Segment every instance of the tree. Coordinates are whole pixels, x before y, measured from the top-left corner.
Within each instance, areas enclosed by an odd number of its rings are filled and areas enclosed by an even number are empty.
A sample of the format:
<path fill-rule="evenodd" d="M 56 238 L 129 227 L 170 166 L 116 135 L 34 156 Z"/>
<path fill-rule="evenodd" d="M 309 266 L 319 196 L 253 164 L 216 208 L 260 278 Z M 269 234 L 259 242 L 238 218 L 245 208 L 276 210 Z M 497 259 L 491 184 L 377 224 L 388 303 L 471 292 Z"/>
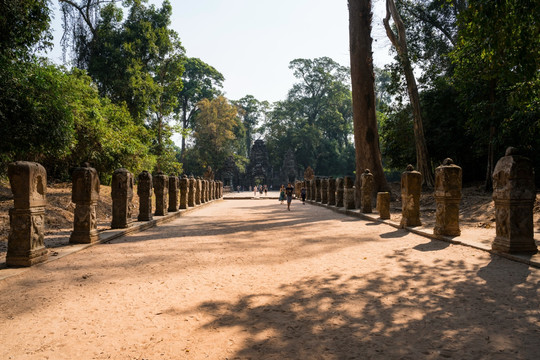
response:
<path fill-rule="evenodd" d="M 383 20 L 387 35 L 399 55 L 400 62 L 405 76 L 411 105 L 413 113 L 413 125 L 415 140 L 417 168 L 423 175 L 423 184 L 429 187 L 434 187 L 434 180 L 431 167 L 429 163 L 429 158 L 423 130 L 422 116 L 418 91 L 411 63 L 408 54 L 407 43 L 404 25 L 393 0 L 386 0 L 386 18 Z M 391 16 L 398 30 L 395 34 L 390 26 L 390 18 Z"/>
<path fill-rule="evenodd" d="M 268 108 L 269 104 L 265 101 L 261 102 L 251 95 L 247 95 L 240 99 L 232 102 L 237 107 L 238 113 L 241 117 L 245 130 L 245 150 L 244 154 L 249 158 L 254 135 L 257 125 L 262 117 L 264 111 Z"/>
<path fill-rule="evenodd" d="M 374 76 L 372 57 L 372 39 L 370 34 L 371 26 L 371 1 L 359 0 L 349 0 L 349 23 L 352 91 L 355 148 L 356 152 L 356 186 L 355 201 L 358 208 L 361 196 L 360 191 L 360 175 L 366 169 L 370 169 L 374 176 L 375 184 L 374 191 L 390 191 L 383 171 L 377 125 L 375 101 Z"/>
<path fill-rule="evenodd" d="M 183 160 L 183 154 L 186 148 L 186 138 L 190 132 L 190 128 L 193 127 L 193 119 L 198 110 L 198 103 L 204 99 L 212 99 L 221 94 L 220 89 L 224 80 L 224 76 L 214 68 L 197 58 L 185 58 L 184 66 L 185 70 L 182 77 L 183 81 L 183 86 L 182 90 L 179 94 L 179 106 L 176 112 L 181 112 L 182 130 L 182 140 L 181 151 Z"/>
<path fill-rule="evenodd" d="M 237 116 L 237 112 L 236 107 L 230 104 L 225 97 L 219 96 L 214 99 L 203 99 L 198 103 L 199 112 L 197 113 L 194 132 L 195 146 L 199 161 L 199 167 L 204 168 L 210 166 L 214 169 L 221 169 L 227 158 L 235 154 L 235 142 L 237 138 L 235 134 L 243 127 Z"/>

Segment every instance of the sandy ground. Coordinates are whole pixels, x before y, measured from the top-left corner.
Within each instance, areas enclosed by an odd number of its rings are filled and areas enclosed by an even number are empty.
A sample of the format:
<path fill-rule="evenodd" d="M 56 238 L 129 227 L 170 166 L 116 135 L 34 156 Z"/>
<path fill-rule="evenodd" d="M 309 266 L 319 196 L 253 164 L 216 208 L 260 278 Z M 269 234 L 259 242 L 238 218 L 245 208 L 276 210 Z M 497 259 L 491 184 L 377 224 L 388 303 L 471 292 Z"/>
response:
<path fill-rule="evenodd" d="M 164 225 L 77 253 L 30 269 L 21 275 L 0 281 L 0 359 L 441 359 L 537 359 L 540 351 L 540 270 L 466 247 L 430 240 L 384 225 L 344 216 L 318 206 L 302 205 L 295 201 L 290 212 L 275 200 L 231 200 L 217 203 Z"/>

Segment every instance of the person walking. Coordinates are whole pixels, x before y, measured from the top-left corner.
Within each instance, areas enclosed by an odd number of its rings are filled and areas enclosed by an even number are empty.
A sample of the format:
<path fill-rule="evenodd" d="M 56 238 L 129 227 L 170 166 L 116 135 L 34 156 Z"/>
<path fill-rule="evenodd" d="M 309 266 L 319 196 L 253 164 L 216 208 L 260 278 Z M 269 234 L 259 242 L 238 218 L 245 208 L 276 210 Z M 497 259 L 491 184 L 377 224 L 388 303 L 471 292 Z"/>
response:
<path fill-rule="evenodd" d="M 285 199 L 285 187 L 282 185 L 281 185 L 279 198 L 280 204 L 283 204 L 283 202 Z"/>
<path fill-rule="evenodd" d="M 306 188 L 303 186 L 302 185 L 301 192 L 301 196 L 302 202 L 305 206 L 306 194 Z"/>
<path fill-rule="evenodd" d="M 288 183 L 288 185 L 286 189 L 285 188 L 285 192 L 287 200 L 287 208 L 290 212 L 290 206 L 292 201 L 292 197 L 294 192 L 294 187 L 290 184 L 292 183 Z"/>

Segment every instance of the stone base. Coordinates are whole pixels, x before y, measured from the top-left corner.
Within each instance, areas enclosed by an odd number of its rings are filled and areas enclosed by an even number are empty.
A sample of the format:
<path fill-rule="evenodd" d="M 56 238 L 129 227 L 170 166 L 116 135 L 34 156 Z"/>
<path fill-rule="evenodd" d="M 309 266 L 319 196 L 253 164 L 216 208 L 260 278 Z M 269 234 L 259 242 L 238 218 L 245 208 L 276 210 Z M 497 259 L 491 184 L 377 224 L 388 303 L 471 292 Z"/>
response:
<path fill-rule="evenodd" d="M 497 252 L 506 253 L 535 254 L 539 251 L 538 250 L 534 238 L 529 238 L 511 239 L 504 237 L 497 236 L 494 241 L 492 245 L 492 250 Z"/>
<path fill-rule="evenodd" d="M 410 218 L 402 217 L 400 224 L 400 227 L 403 228 L 408 227 L 412 227 L 421 226 L 422 224 L 420 219 L 418 218 Z"/>
<path fill-rule="evenodd" d="M 452 236 L 460 236 L 461 232 L 459 228 L 451 227 L 437 226 L 437 224 L 434 228 L 434 233 L 435 235 Z"/>
<path fill-rule="evenodd" d="M 47 258 L 47 251 L 44 245 L 44 234 L 45 210 L 42 206 L 37 208 L 23 209 L 10 209 L 9 213 L 10 217 L 10 233 L 8 239 L 8 247 L 6 257 L 6 262 L 7 266 L 28 266 L 45 261 Z"/>
<path fill-rule="evenodd" d="M 9 267 L 27 267 L 46 261 L 48 258 L 48 250 L 44 247 L 29 251 L 25 254 L 13 254 L 8 251 L 6 258 L 6 265 Z"/>
<path fill-rule="evenodd" d="M 93 243 L 99 241 L 99 234 L 97 230 L 93 230 L 89 232 L 76 231 L 72 232 L 69 242 L 71 244 L 88 244 Z"/>
<path fill-rule="evenodd" d="M 129 221 L 113 221 L 111 224 L 111 229 L 123 229 L 131 227 L 133 225 L 132 222 L 133 222 L 132 219 L 127 220 Z"/>

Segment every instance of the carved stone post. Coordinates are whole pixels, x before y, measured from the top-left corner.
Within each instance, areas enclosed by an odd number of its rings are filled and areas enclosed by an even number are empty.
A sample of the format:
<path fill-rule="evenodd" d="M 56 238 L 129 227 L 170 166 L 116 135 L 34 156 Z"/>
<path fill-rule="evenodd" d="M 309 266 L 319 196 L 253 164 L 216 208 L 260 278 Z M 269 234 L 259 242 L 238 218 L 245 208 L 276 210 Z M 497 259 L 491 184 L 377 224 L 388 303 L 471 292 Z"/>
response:
<path fill-rule="evenodd" d="M 374 178 L 369 169 L 367 168 L 361 176 L 361 213 L 372 213 L 372 196 L 374 185 Z"/>
<path fill-rule="evenodd" d="M 210 181 L 208 180 L 204 180 L 205 182 L 205 202 L 209 202 L 210 200 Z"/>
<path fill-rule="evenodd" d="M 321 179 L 321 203 L 324 204 L 328 204 L 328 178 L 325 178 Z"/>
<path fill-rule="evenodd" d="M 148 171 L 144 170 L 139 174 L 138 178 L 137 193 L 139 197 L 139 210 L 138 221 L 149 221 L 153 219 L 152 210 L 152 198 L 153 184 L 152 175 Z"/>
<path fill-rule="evenodd" d="M 379 215 L 380 219 L 390 219 L 390 193 L 386 192 L 378 192 L 377 195 L 377 208 Z"/>
<path fill-rule="evenodd" d="M 335 179 L 331 177 L 328 180 L 328 205 L 333 206 L 337 205 L 336 204 L 336 179 Z"/>
<path fill-rule="evenodd" d="M 337 178 L 336 181 L 336 207 L 344 207 L 344 182 L 342 178 Z"/>
<path fill-rule="evenodd" d="M 154 192 L 156 200 L 156 207 L 154 215 L 157 216 L 163 216 L 167 215 L 168 203 L 168 190 L 169 186 L 168 181 L 168 176 L 160 172 L 153 177 Z"/>
<path fill-rule="evenodd" d="M 354 181 L 351 177 L 347 176 L 345 176 L 343 181 L 344 185 L 344 198 L 343 200 L 345 209 L 355 209 L 354 183 Z"/>
<path fill-rule="evenodd" d="M 206 190 L 206 181 L 204 179 L 200 179 L 201 189 L 201 204 L 206 202 L 205 196 Z"/>
<path fill-rule="evenodd" d="M 436 202 L 436 223 L 434 229 L 434 234 L 441 235 L 456 236 L 460 236 L 459 217 L 459 206 L 461 198 L 462 182 L 462 169 L 453 163 L 452 159 L 448 158 L 444 160 L 442 165 L 436 168 L 435 173 L 435 186 L 434 195 Z"/>
<path fill-rule="evenodd" d="M 534 181 L 534 172 L 531 161 L 522 155 L 517 149 L 510 147 L 506 151 L 506 155 L 498 161 L 493 172 L 493 199 L 495 203 L 496 217 L 496 237 L 492 245 L 492 249 L 499 252 L 512 253 L 522 253 L 533 254 L 537 252 L 537 247 L 534 239 L 533 216 L 533 207 L 536 195 Z"/>
<path fill-rule="evenodd" d="M 400 223 L 400 227 L 405 228 L 403 227 L 419 226 L 421 225 L 420 214 L 420 201 L 422 177 L 421 173 L 415 170 L 412 165 L 408 165 L 405 172 L 402 173 L 401 182 L 402 213 L 402 218 Z"/>
<path fill-rule="evenodd" d="M 6 259 L 6 265 L 11 267 L 30 266 L 47 260 L 47 250 L 44 245 L 44 235 L 46 196 L 46 172 L 43 166 L 37 163 L 19 161 L 8 165 L 8 175 L 14 199 L 14 207 L 9 210 L 10 224 L 10 229 Z"/>
<path fill-rule="evenodd" d="M 99 198 L 100 184 L 97 171 L 87 163 L 82 167 L 76 168 L 73 173 L 72 178 L 72 200 L 76 205 L 74 216 L 74 229 L 70 237 L 69 243 L 92 243 L 98 241 L 99 237 L 97 229 L 97 218 L 96 209 Z"/>
<path fill-rule="evenodd" d="M 218 192 L 218 199 L 221 199 L 223 196 L 223 182 L 221 181 L 216 182 L 218 183 L 217 185 L 218 189 L 217 194 Z"/>
<path fill-rule="evenodd" d="M 195 203 L 196 205 L 200 205 L 201 203 L 201 198 L 202 186 L 200 177 L 199 177 L 195 179 Z"/>
<path fill-rule="evenodd" d="M 168 181 L 168 190 L 169 198 L 168 211 L 171 212 L 177 212 L 179 208 L 179 180 L 177 176 L 169 176 Z"/>
<path fill-rule="evenodd" d="M 111 184 L 112 210 L 112 219 L 111 228 L 115 229 L 122 228 L 127 228 L 132 225 L 133 195 L 134 179 L 132 174 L 126 168 L 121 168 L 114 171 Z"/>
<path fill-rule="evenodd" d="M 315 195 L 316 195 L 315 201 L 317 202 L 321 202 L 322 200 L 322 191 L 321 193 L 322 185 L 322 178 L 317 176 L 315 179 L 315 185 L 316 191 Z"/>
<path fill-rule="evenodd" d="M 196 186 L 196 182 L 192 175 L 190 176 L 188 180 L 188 184 L 189 188 L 188 193 L 188 205 L 189 207 L 193 207 L 195 206 Z"/>
<path fill-rule="evenodd" d="M 311 181 L 309 180 L 305 180 L 306 194 L 306 198 L 307 200 L 311 200 Z"/>
<path fill-rule="evenodd" d="M 179 179 L 180 199 L 180 209 L 186 209 L 190 206 L 188 204 L 189 190 L 189 180 L 186 175 L 184 175 Z"/>

